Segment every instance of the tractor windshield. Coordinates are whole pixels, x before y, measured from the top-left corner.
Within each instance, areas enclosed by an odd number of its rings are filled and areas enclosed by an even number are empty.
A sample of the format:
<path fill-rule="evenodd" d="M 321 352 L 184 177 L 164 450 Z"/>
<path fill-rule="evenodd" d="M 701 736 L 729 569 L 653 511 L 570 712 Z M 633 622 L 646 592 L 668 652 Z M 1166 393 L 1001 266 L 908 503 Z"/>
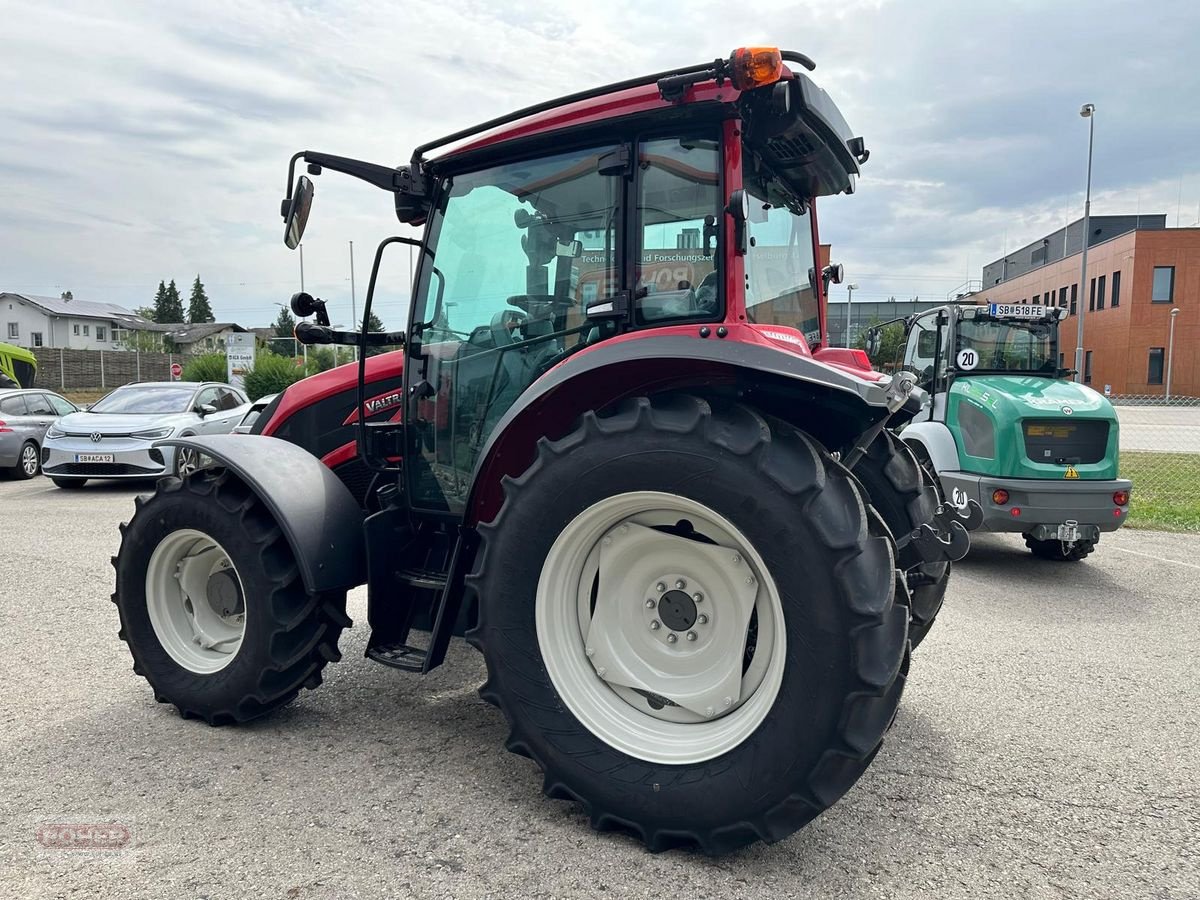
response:
<path fill-rule="evenodd" d="M 1012 372 L 1050 374 L 1057 373 L 1057 323 L 976 318 L 962 320 L 958 326 L 955 362 L 960 371 Z"/>
<path fill-rule="evenodd" d="M 748 184 L 751 201 L 749 228 L 749 248 L 745 257 L 747 317 L 751 322 L 787 326 L 802 331 L 811 346 L 820 342 L 819 307 L 811 275 L 814 265 L 813 241 L 810 218 L 807 211 L 797 212 L 768 199 L 766 190 Z"/>

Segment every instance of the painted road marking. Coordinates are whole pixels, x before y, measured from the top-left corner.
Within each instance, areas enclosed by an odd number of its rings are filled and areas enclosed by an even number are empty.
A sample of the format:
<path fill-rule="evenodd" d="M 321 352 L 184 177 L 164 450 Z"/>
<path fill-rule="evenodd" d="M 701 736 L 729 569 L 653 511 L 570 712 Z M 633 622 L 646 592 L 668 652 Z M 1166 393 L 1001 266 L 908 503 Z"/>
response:
<path fill-rule="evenodd" d="M 1163 562 L 1179 565 L 1196 569 L 1200 569 L 1200 565 L 1162 557 L 1139 551 L 1126 549 L 1125 548 L 1116 547 L 1112 549 L 1122 552 L 1141 556 Z"/>

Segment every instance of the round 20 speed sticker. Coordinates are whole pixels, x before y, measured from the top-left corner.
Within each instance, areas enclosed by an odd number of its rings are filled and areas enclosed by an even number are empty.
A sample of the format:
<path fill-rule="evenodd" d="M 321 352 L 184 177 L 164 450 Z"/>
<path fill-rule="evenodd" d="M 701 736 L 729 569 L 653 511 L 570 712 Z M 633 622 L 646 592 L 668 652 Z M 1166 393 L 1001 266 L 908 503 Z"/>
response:
<path fill-rule="evenodd" d="M 973 370 L 979 364 L 979 357 L 976 350 L 969 348 L 964 348 L 957 353 L 956 360 L 956 366 L 961 370 Z"/>

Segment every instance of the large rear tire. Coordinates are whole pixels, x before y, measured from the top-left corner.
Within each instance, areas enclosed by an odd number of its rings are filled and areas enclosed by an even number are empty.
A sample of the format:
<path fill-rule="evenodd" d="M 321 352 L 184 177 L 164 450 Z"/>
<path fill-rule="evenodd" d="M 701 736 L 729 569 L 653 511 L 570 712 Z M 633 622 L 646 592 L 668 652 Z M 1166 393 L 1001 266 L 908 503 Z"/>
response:
<path fill-rule="evenodd" d="M 504 504 L 493 522 L 479 527 L 480 545 L 466 588 L 479 605 L 479 624 L 467 636 L 485 655 L 489 677 L 480 694 L 503 711 L 512 730 L 506 746 L 542 767 L 546 795 L 581 802 L 594 827 L 627 829 L 654 851 L 681 844 L 720 854 L 760 839 L 777 842 L 833 804 L 859 778 L 878 750 L 899 704 L 908 650 L 908 611 L 894 603 L 895 573 L 891 540 L 869 533 L 867 511 L 855 480 L 802 432 L 741 405 L 714 406 L 692 395 L 631 399 L 608 417 L 587 413 L 574 431 L 559 441 L 540 441 L 535 460 L 520 477 L 504 481 Z"/>
<path fill-rule="evenodd" d="M 925 563 L 907 537 L 922 525 L 930 523 L 941 500 L 938 487 L 909 447 L 884 430 L 872 443 L 853 471 L 866 489 L 870 502 L 881 515 L 900 546 L 897 552 L 897 567 L 904 572 L 910 592 L 910 640 L 914 650 L 928 634 L 943 603 L 951 570 L 949 561 Z"/>
<path fill-rule="evenodd" d="M 326 663 L 340 659 L 337 642 L 343 628 L 351 624 L 345 612 L 345 591 L 308 595 L 301 580 L 293 551 L 268 509 L 245 484 L 227 471 L 203 470 L 184 480 L 173 477 L 159 479 L 154 496 L 136 499 L 137 510 L 129 524 L 123 526 L 120 553 L 115 557 L 116 591 L 112 597 L 121 618 L 120 638 L 129 645 L 135 673 L 147 678 L 159 702 L 174 704 L 184 718 L 198 717 L 213 725 L 243 722 L 266 714 L 293 700 L 301 688 L 317 688 Z"/>

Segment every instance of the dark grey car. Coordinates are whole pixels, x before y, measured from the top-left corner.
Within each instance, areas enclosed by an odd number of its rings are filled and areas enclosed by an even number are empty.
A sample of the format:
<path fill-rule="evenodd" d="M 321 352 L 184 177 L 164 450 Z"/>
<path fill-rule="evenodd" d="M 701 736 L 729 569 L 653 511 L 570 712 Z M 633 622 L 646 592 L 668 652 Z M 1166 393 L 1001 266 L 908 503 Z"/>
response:
<path fill-rule="evenodd" d="M 38 389 L 0 389 L 0 472 L 19 478 L 31 478 L 38 474 L 43 439 L 51 424 L 61 416 L 78 411 L 77 407 L 56 393 Z"/>

